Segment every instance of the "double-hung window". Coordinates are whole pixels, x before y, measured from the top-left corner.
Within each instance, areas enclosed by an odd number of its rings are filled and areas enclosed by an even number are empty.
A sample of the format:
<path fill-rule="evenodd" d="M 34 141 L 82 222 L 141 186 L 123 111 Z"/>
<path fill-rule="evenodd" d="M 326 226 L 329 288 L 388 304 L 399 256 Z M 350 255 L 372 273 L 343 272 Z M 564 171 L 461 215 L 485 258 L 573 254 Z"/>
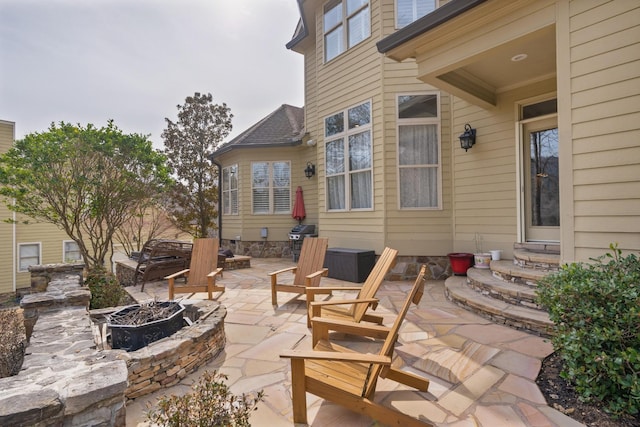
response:
<path fill-rule="evenodd" d="M 439 208 L 441 204 L 440 190 L 441 186 L 440 143 L 440 131 L 439 96 L 436 92 L 428 94 L 404 95 L 397 96 L 398 106 L 398 115 L 397 119 L 398 131 L 399 195 L 399 203 L 400 209 L 420 208 Z"/>
<path fill-rule="evenodd" d="M 27 272 L 29 267 L 33 265 L 39 265 L 41 258 L 41 247 L 40 243 L 20 243 L 18 249 L 18 254 L 19 258 L 18 263 L 19 272 Z"/>
<path fill-rule="evenodd" d="M 369 0 L 344 0 L 338 1 L 334 0 L 326 4 L 324 9 L 323 24 L 325 62 L 329 61 L 348 49 L 358 44 L 370 36 L 370 23 Z"/>
<path fill-rule="evenodd" d="M 342 210 L 371 209 L 373 205 L 372 168 L 371 102 L 366 102 L 325 118 L 326 166 L 327 210 Z"/>
<path fill-rule="evenodd" d="M 436 0 L 396 0 L 396 28 L 402 28 L 436 9 Z"/>
<path fill-rule="evenodd" d="M 290 188 L 291 182 L 290 169 L 290 162 L 286 161 L 275 161 L 273 162 L 256 162 L 252 163 L 252 205 L 254 214 L 286 214 L 291 212 L 291 195 Z"/>
<path fill-rule="evenodd" d="M 72 240 L 63 241 L 63 262 L 68 263 L 72 263 L 82 261 L 82 258 L 78 244 Z"/>
<path fill-rule="evenodd" d="M 238 167 L 237 164 L 230 166 L 222 168 L 222 204 L 223 214 L 228 215 L 238 215 Z"/>

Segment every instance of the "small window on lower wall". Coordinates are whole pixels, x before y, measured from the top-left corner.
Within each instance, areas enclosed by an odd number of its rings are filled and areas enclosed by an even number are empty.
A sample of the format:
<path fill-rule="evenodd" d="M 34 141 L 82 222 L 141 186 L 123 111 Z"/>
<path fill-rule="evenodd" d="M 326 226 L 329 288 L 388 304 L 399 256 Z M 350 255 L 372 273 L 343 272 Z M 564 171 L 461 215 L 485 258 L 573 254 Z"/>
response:
<path fill-rule="evenodd" d="M 69 240 L 63 242 L 63 263 L 72 263 L 81 262 L 82 258 L 78 244 L 74 241 Z"/>
<path fill-rule="evenodd" d="M 39 265 L 41 262 L 41 243 L 22 243 L 18 245 L 18 272 L 28 272 L 29 266 L 35 265 Z"/>

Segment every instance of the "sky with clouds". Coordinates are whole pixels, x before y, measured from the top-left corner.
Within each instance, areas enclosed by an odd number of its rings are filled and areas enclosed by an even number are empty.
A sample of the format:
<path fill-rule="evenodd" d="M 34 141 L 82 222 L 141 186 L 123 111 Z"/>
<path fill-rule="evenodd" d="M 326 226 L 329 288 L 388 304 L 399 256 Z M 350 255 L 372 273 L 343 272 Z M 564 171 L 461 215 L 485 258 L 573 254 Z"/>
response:
<path fill-rule="evenodd" d="M 102 126 L 111 118 L 126 133 L 149 134 L 156 148 L 163 148 L 161 134 L 166 127 L 165 117 L 177 121 L 177 106 L 195 92 L 211 93 L 216 104 L 226 103 L 233 115 L 233 130 L 226 142 L 284 104 L 303 107 L 303 56 L 285 48 L 285 44 L 292 38 L 299 16 L 297 0 L 0 0 L 0 119 L 15 122 L 17 139 L 29 133 L 46 131 L 51 122 L 61 121 Z"/>

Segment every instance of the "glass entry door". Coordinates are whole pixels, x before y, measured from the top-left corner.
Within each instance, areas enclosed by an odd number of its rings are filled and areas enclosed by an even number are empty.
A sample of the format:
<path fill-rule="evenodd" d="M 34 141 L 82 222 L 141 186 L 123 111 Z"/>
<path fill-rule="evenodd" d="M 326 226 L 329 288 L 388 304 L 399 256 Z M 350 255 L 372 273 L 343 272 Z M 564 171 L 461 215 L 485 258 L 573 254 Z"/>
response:
<path fill-rule="evenodd" d="M 559 207 L 559 154 L 557 118 L 553 117 L 528 122 L 523 125 L 524 187 L 525 219 L 526 223 L 525 236 L 527 241 L 559 241 L 560 212 Z"/>

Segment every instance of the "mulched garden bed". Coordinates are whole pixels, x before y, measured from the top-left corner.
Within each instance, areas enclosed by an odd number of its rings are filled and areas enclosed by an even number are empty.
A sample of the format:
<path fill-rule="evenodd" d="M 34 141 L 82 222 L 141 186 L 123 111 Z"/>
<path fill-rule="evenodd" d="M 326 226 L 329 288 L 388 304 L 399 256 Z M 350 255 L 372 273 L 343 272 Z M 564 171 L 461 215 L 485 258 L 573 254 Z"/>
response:
<path fill-rule="evenodd" d="M 570 417 L 584 424 L 589 427 L 636 427 L 640 426 L 640 417 L 624 416 L 616 419 L 604 411 L 598 404 L 584 403 L 579 400 L 578 395 L 572 385 L 559 376 L 563 366 L 562 359 L 554 352 L 543 361 L 541 370 L 536 380 L 537 384 L 549 405 Z"/>

